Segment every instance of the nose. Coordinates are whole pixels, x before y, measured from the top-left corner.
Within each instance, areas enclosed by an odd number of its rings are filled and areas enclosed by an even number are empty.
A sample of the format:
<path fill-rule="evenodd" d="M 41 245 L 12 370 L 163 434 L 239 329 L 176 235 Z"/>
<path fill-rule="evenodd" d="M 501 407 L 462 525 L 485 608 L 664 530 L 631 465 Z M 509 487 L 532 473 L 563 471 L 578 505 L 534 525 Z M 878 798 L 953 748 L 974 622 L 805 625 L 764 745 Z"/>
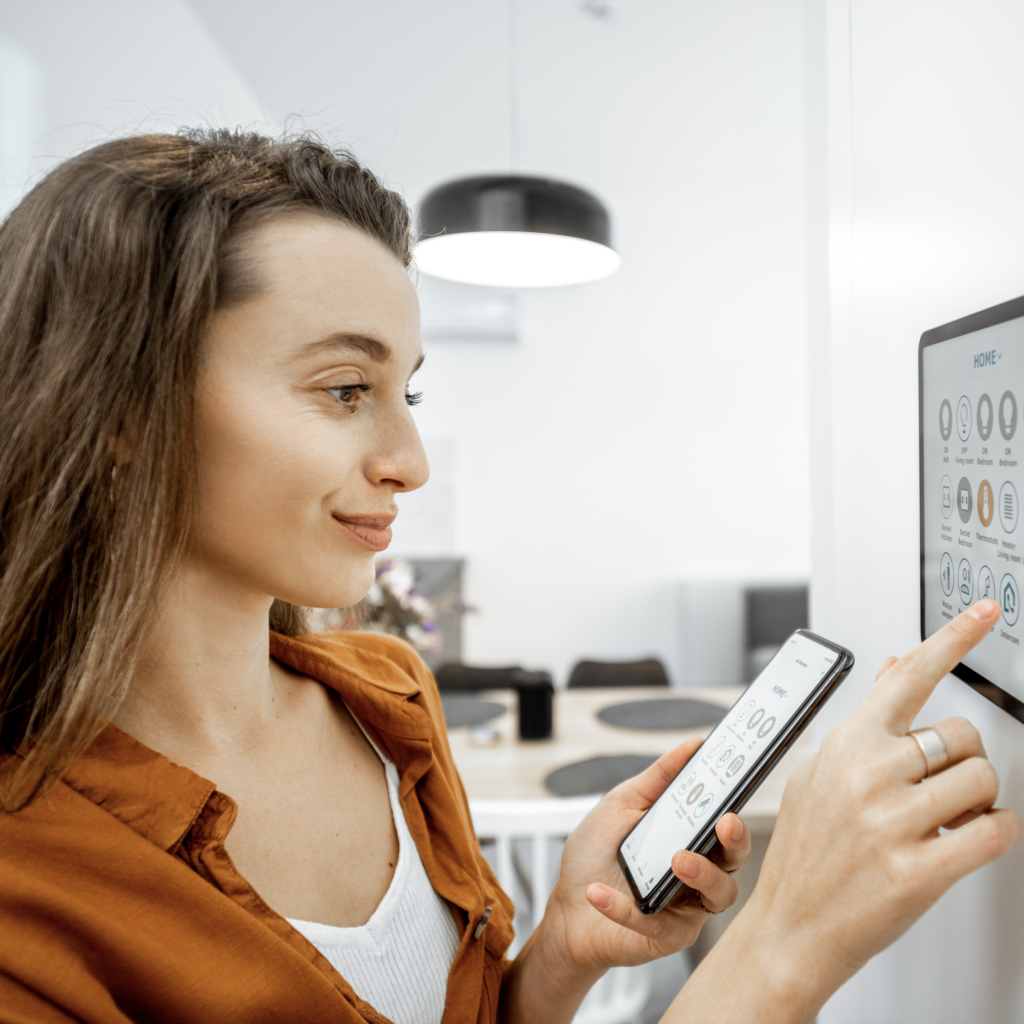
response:
<path fill-rule="evenodd" d="M 377 443 L 367 460 L 365 472 L 369 480 L 377 486 L 388 488 L 395 492 L 409 492 L 422 487 L 429 479 L 429 465 L 419 433 L 411 416 L 406 410 L 404 414 L 388 422 L 378 434 Z"/>

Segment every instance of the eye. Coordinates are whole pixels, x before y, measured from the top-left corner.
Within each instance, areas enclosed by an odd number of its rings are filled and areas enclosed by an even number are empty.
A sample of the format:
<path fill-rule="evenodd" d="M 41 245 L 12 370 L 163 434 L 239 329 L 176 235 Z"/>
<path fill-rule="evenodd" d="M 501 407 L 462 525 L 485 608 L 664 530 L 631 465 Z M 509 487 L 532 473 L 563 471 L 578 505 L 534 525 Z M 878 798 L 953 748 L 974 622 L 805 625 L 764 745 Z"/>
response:
<path fill-rule="evenodd" d="M 333 395 L 339 402 L 348 405 L 354 404 L 357 392 L 368 392 L 374 386 L 371 384 L 355 384 L 351 385 L 341 385 L 329 387 L 324 390 Z"/>
<path fill-rule="evenodd" d="M 407 406 L 415 406 L 421 403 L 423 399 L 423 392 L 415 392 L 414 394 L 406 393 L 405 398 Z"/>

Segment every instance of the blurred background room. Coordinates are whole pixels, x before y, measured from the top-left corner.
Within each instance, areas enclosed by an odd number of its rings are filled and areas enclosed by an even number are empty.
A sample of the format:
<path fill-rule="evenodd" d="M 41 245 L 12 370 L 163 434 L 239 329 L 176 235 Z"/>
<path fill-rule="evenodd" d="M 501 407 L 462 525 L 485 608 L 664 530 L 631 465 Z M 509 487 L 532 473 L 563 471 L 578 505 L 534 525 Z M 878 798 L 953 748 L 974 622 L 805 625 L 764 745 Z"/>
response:
<path fill-rule="evenodd" d="M 474 175 L 532 175 L 581 187 L 606 209 L 620 269 L 596 281 L 548 287 L 468 284 L 413 270 L 422 303 L 425 364 L 413 383 L 425 396 L 415 414 L 433 471 L 429 484 L 402 501 L 371 607 L 324 615 L 324 628 L 385 628 L 409 638 L 439 675 L 455 752 L 489 856 L 517 899 L 519 936 L 529 934 L 557 868 L 558 840 L 617 777 L 714 722 L 792 629 L 806 625 L 854 650 L 859 667 L 790 760 L 789 768 L 864 694 L 884 656 L 905 652 L 920 639 L 916 343 L 925 329 L 1024 292 L 1024 135 L 1015 129 L 1024 103 L 1024 3 L 980 0 L 7 0 L 0 4 L 0 217 L 57 160 L 116 135 L 200 125 L 248 126 L 273 133 L 311 131 L 351 148 L 418 210 L 433 188 Z M 1024 851 L 1019 850 L 962 883 L 824 1006 L 822 1024 L 1024 1020 Z M 656 1020 L 716 932 L 700 948 L 655 969 L 613 973 L 580 1009 L 579 1024 Z M 1024 734 L 1018 724 L 954 679 L 945 680 L 921 717 L 966 714 L 977 723 L 1004 784 L 1000 802 L 1024 812 Z M 782 775 L 751 806 L 757 848 L 742 888 L 749 893 L 781 799 Z M 655 723 L 614 711 L 642 698 L 667 717 Z M 537 740 L 516 734 L 537 700 Z"/>

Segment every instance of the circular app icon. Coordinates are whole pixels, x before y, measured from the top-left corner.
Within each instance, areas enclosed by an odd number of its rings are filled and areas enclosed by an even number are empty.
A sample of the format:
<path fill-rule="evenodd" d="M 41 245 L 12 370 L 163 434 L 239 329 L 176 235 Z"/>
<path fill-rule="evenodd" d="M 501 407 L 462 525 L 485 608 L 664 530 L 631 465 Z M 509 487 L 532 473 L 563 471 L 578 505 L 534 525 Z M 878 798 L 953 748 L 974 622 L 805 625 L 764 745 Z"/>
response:
<path fill-rule="evenodd" d="M 999 599 L 1004 619 L 1009 627 L 1016 624 L 1019 614 L 1019 590 L 1015 578 L 1007 572 L 1002 578 L 1000 584 Z"/>
<path fill-rule="evenodd" d="M 983 566 L 977 575 L 977 596 L 978 600 L 989 599 L 995 599 L 996 594 L 995 587 L 995 580 L 991 569 L 987 566 Z"/>
<path fill-rule="evenodd" d="M 731 759 L 735 753 L 735 747 L 730 744 L 722 753 L 717 760 L 716 764 L 720 768 L 724 767 Z"/>
<path fill-rule="evenodd" d="M 718 737 L 708 750 L 708 757 L 713 758 L 722 749 L 725 744 L 725 736 L 723 735 Z"/>
<path fill-rule="evenodd" d="M 971 485 L 966 477 L 962 477 L 958 485 L 956 497 L 957 508 L 961 520 L 965 523 L 969 521 L 973 507 L 973 497 Z"/>
<path fill-rule="evenodd" d="M 683 795 L 693 784 L 697 777 L 697 773 L 692 771 L 679 786 L 676 791 L 677 795 Z"/>
<path fill-rule="evenodd" d="M 698 818 L 703 816 L 711 806 L 714 801 L 714 793 L 709 792 L 702 798 L 693 811 L 693 817 Z"/>
<path fill-rule="evenodd" d="M 973 596 L 974 580 L 972 567 L 965 557 L 959 564 L 957 578 L 957 586 L 961 603 L 966 606 L 970 605 Z"/>
<path fill-rule="evenodd" d="M 953 569 L 951 556 L 948 552 L 944 552 L 940 560 L 940 580 L 943 591 L 946 596 L 951 596 L 953 589 Z"/>
<path fill-rule="evenodd" d="M 953 492 L 952 483 L 948 475 L 943 475 L 940 485 L 940 510 L 944 518 L 949 519 L 953 510 Z"/>
<path fill-rule="evenodd" d="M 1017 423 L 1017 404 L 1015 398 L 1008 389 L 1003 394 L 1000 400 L 998 412 L 1000 429 L 1004 439 L 1008 441 L 1013 438 Z"/>
<path fill-rule="evenodd" d="M 1012 533 L 1015 529 L 1019 516 L 1019 506 L 1017 493 L 1013 484 L 1008 481 L 1002 485 L 997 502 L 997 511 L 1000 524 L 1007 533 Z"/>
<path fill-rule="evenodd" d="M 755 702 L 751 700 L 746 703 L 741 709 L 737 716 L 736 721 L 741 722 L 748 716 L 755 706 Z"/>
<path fill-rule="evenodd" d="M 977 508 L 979 518 L 983 526 L 987 528 L 990 525 L 995 512 L 995 496 L 991 485 L 987 480 L 983 480 L 979 486 L 977 498 Z"/>
<path fill-rule="evenodd" d="M 703 783 L 698 783 L 692 790 L 686 800 L 686 804 L 689 806 L 693 806 L 701 797 L 705 788 Z"/>
<path fill-rule="evenodd" d="M 967 441 L 970 435 L 972 426 L 972 410 L 970 400 L 965 396 L 961 396 L 957 407 L 956 424 L 958 435 L 961 441 Z"/>
<path fill-rule="evenodd" d="M 944 441 L 948 441 L 951 435 L 953 423 L 952 408 L 948 399 L 944 399 L 941 404 L 939 412 L 939 421 L 940 433 Z"/>
<path fill-rule="evenodd" d="M 994 422 L 993 406 L 990 398 L 987 393 L 981 395 L 978 402 L 977 413 L 977 422 L 980 439 L 987 442 L 991 434 Z"/>

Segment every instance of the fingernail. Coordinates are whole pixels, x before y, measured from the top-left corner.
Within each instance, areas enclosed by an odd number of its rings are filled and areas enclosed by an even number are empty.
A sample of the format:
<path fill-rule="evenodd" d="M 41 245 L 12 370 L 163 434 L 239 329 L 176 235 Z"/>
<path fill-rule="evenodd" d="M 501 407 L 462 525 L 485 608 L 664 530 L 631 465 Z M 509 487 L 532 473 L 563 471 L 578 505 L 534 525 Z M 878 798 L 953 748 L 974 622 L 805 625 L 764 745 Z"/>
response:
<path fill-rule="evenodd" d="M 691 855 L 685 854 L 681 857 L 680 864 L 679 873 L 684 876 L 693 879 L 699 878 L 702 872 L 702 865 L 699 859 Z"/>
<path fill-rule="evenodd" d="M 595 885 L 590 888 L 587 893 L 588 898 L 592 905 L 601 909 L 608 909 L 612 903 L 612 896 L 605 888 Z"/>
<path fill-rule="evenodd" d="M 977 620 L 982 621 L 989 619 L 993 616 L 993 613 L 998 612 L 999 608 L 998 604 L 994 600 L 986 599 L 978 602 L 965 613 Z"/>

